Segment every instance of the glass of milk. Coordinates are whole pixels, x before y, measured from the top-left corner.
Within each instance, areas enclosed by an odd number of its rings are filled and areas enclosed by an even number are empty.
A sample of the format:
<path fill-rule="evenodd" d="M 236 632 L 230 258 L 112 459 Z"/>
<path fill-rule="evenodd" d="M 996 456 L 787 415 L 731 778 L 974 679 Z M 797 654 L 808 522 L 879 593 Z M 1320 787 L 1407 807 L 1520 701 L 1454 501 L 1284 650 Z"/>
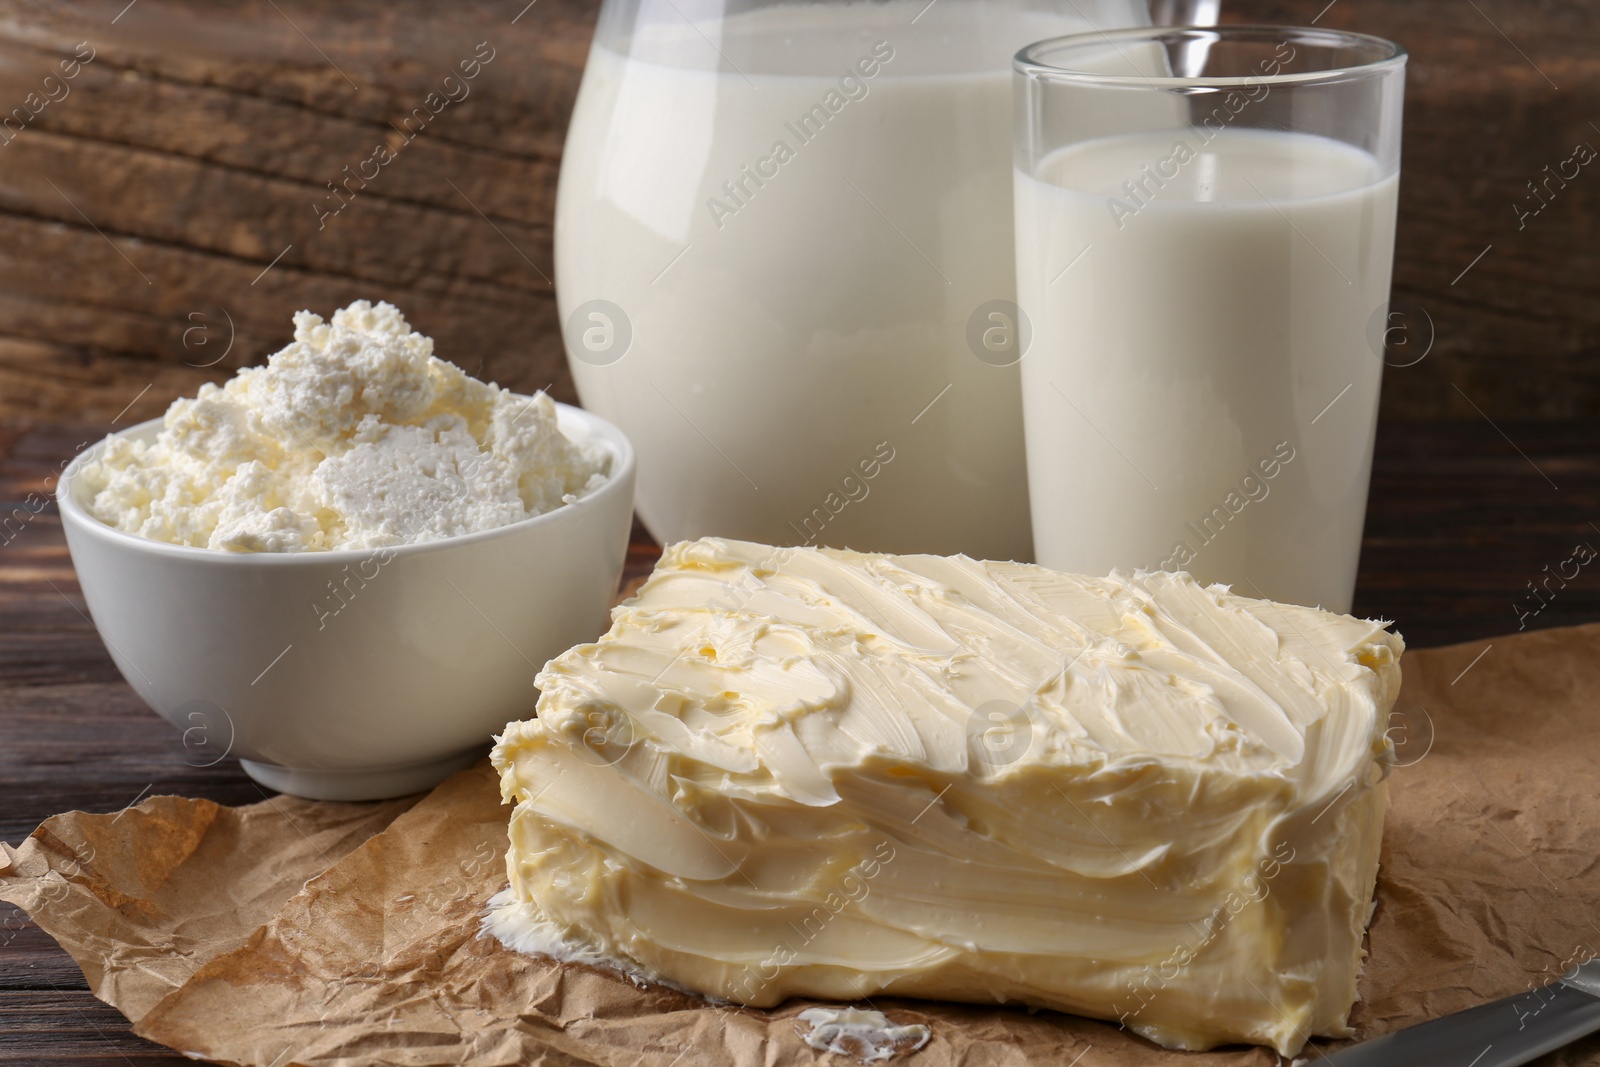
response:
<path fill-rule="evenodd" d="M 1348 612 L 1356 575 L 1377 412 L 1395 227 L 1405 53 L 1390 41 L 1332 30 L 1242 27 L 1125 30 L 1065 37 L 1029 45 L 1015 57 L 1015 220 L 1019 334 L 1029 339 L 1020 364 L 1032 524 L 1037 560 L 1052 568 L 1098 574 L 1114 568 L 1182 569 L 1250 595 Z"/>
<path fill-rule="evenodd" d="M 556 290 L 568 357 L 583 404 L 624 428 L 639 450 L 638 510 L 653 534 L 664 542 L 713 534 L 776 543 L 1030 559 L 1031 550 L 1016 343 L 986 317 L 1015 303 L 1010 126 L 1012 58 L 1019 47 L 1047 35 L 1150 24 L 1148 0 L 605 0 L 566 141 L 555 219 Z M 1160 18 L 1215 19 L 1215 2 L 1165 3 Z"/>

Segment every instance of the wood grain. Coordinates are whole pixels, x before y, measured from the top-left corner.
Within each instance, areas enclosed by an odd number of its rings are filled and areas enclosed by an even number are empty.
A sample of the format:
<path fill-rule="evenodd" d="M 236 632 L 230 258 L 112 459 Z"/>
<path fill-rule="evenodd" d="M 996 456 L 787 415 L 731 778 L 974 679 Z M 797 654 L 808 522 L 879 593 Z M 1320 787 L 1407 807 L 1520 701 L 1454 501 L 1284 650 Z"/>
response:
<path fill-rule="evenodd" d="M 474 3 L 148 0 L 0 1 L 0 116 L 10 113 L 81 40 L 96 48 L 71 90 L 0 148 L 0 518 L 29 501 L 80 443 L 161 412 L 170 401 L 282 346 L 294 309 L 328 310 L 358 297 L 393 299 L 459 365 L 504 384 L 574 398 L 561 356 L 550 274 L 552 205 L 561 146 L 596 9 L 592 0 Z M 1600 431 L 1592 421 L 1600 411 L 1600 255 L 1595 246 L 1600 179 L 1586 169 L 1519 230 L 1514 203 L 1529 203 L 1526 185 L 1583 141 L 1599 146 L 1600 8 L 1579 1 L 1263 0 L 1230 6 L 1229 18 L 1339 26 L 1393 37 L 1411 50 L 1395 296 L 1433 317 L 1434 341 L 1426 360 L 1388 373 L 1356 611 L 1393 618 L 1415 648 L 1511 631 L 1532 603 L 1526 587 L 1585 540 L 1600 547 Z M 233 761 L 195 768 L 175 735 L 120 679 L 87 620 L 51 507 L 0 543 L 0 839 L 16 842 L 48 815 L 68 807 L 112 812 L 151 792 L 176 792 L 236 804 L 262 797 Z M 125 1019 L 90 996 L 75 965 L 20 913 L 0 904 L 0 1061 L 57 1064 L 190 1062 L 129 1035 Z M 442 110 L 415 139 L 395 129 L 481 41 L 497 49 L 467 98 Z M 1584 572 L 1526 622 L 1539 628 L 1600 618 L 1600 576 Z M 328 187 L 382 143 L 399 152 L 341 213 L 318 224 Z M 654 551 L 640 536 L 629 574 L 647 570 Z"/>
<path fill-rule="evenodd" d="M 1323 13 L 1316 24 L 1375 34 L 1401 43 L 1409 51 L 1404 142 L 1393 296 L 1420 334 L 1425 329 L 1419 308 L 1432 318 L 1434 341 L 1428 357 L 1415 366 L 1386 373 L 1381 408 L 1385 417 L 1408 419 L 1477 418 L 1479 410 L 1499 419 L 1576 419 L 1600 414 L 1600 285 L 1600 160 L 1586 167 L 1520 228 L 1514 204 L 1537 205 L 1526 186 L 1585 142 L 1600 151 L 1600 52 L 1600 7 L 1577 0 L 1472 0 L 1334 0 L 1260 0 L 1223 6 L 1228 20 L 1303 24 Z"/>
<path fill-rule="evenodd" d="M 1356 604 L 1357 613 L 1393 618 L 1413 648 L 1489 636 L 1517 628 L 1516 603 L 1530 604 L 1524 587 L 1583 541 L 1600 546 L 1593 500 L 1600 499 L 1600 424 L 1504 424 L 1497 429 L 1481 417 L 1461 423 L 1387 423 L 1381 426 Z M 240 805 L 265 795 L 229 758 L 212 767 L 194 767 L 176 732 L 145 706 L 117 673 L 87 618 L 52 505 L 6 533 L 0 548 L 0 839 L 16 843 L 48 815 L 70 808 L 113 812 L 151 793 L 178 793 Z M 68 1065 L 127 1063 L 173 1065 L 190 1062 L 131 1035 L 125 1019 L 90 995 L 79 970 L 47 936 L 9 905 L 0 905 L 0 1061 Z M 52 477 L 79 442 L 98 438 L 104 424 L 20 426 L 0 424 L 0 520 L 53 485 Z M 1600 573 L 1585 572 L 1527 621 L 1531 627 L 1563 625 L 1600 618 Z M 657 550 L 637 528 L 624 580 L 633 581 L 649 570 Z"/>
<path fill-rule="evenodd" d="M 116 670 L 87 616 L 53 503 L 34 514 L 39 495 L 52 491 L 56 473 L 82 442 L 98 440 L 105 424 L 22 426 L 0 422 L 0 840 L 18 844 L 48 815 L 71 809 L 112 813 L 150 795 L 171 794 L 205 797 L 225 804 L 249 804 L 271 795 L 245 776 L 231 757 L 210 766 L 183 747 L 179 734 L 141 701 Z M 76 964 L 21 911 L 0 901 L 0 1063 L 75 1065 L 126 1063 L 177 1066 L 191 1061 L 132 1035 L 125 1017 L 92 996 Z M 650 570 L 658 550 L 637 526 L 623 580 L 632 583 Z"/>
<path fill-rule="evenodd" d="M 574 398 L 562 357 L 550 280 L 553 201 L 561 145 L 597 8 L 592 0 L 452 4 L 367 0 L 330 7 L 303 0 L 137 0 L 86 0 L 71 4 L 0 1 L 0 115 L 20 103 L 82 41 L 96 49 L 62 101 L 48 105 L 0 150 L 0 417 L 107 418 L 152 381 L 145 413 L 283 345 L 293 310 L 329 310 L 359 296 L 394 300 L 457 364 L 521 390 L 550 385 L 560 399 Z M 1520 228 L 1513 204 L 1530 201 L 1527 185 L 1583 142 L 1600 146 L 1592 105 L 1600 88 L 1600 8 L 1575 0 L 1513 4 L 1508 0 L 1258 0 L 1226 6 L 1228 19 L 1333 25 L 1393 37 L 1411 50 L 1395 297 L 1433 321 L 1433 350 L 1422 363 L 1387 375 L 1382 408 L 1388 418 L 1474 418 L 1575 419 L 1600 414 L 1600 252 L 1594 242 L 1600 183 L 1587 167 Z M 496 51 L 463 100 L 450 104 L 409 140 L 404 121 L 482 41 Z M 336 217 L 317 221 L 335 183 L 383 143 L 398 154 Z"/>
<path fill-rule="evenodd" d="M 394 300 L 418 328 L 438 338 L 438 351 L 472 372 L 526 389 L 551 385 L 558 396 L 572 396 L 556 339 L 549 234 L 560 145 L 586 51 L 593 7 L 578 0 L 545 0 L 513 25 L 520 5 L 340 4 L 337 14 L 306 2 L 207 4 L 143 0 L 112 26 L 121 4 L 0 4 L 0 110 L 30 93 L 84 40 L 95 50 L 59 103 L 51 103 L 0 148 L 0 414 L 80 418 L 115 411 L 153 379 L 154 409 L 282 346 L 296 308 L 328 310 L 360 297 Z M 426 103 L 453 72 L 466 91 L 433 115 Z M 359 178 L 380 145 L 394 156 L 369 182 Z M 479 62 L 477 77 L 461 82 L 461 62 Z"/>

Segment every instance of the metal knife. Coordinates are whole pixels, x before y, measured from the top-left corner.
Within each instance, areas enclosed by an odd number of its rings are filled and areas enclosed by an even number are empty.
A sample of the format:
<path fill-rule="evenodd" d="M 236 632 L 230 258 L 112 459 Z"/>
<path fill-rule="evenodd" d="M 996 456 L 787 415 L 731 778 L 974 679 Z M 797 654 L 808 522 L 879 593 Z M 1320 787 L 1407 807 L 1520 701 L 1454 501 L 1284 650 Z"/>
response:
<path fill-rule="evenodd" d="M 1475 1007 L 1370 1040 L 1318 1058 L 1333 1067 L 1417 1067 L 1434 1064 L 1451 1067 L 1516 1067 L 1600 1029 L 1600 960 L 1589 960 L 1545 987 Z"/>

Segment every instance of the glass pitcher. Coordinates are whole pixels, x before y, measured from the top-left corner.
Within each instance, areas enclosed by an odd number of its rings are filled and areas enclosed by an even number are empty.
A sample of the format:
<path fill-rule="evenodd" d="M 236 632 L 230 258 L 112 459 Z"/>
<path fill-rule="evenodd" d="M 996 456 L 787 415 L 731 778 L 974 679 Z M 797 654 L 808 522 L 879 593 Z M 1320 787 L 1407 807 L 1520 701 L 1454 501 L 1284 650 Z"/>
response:
<path fill-rule="evenodd" d="M 712 535 L 768 542 L 1028 560 L 1031 546 L 1018 369 L 1030 332 L 1014 305 L 1010 58 L 1029 41 L 1097 28 L 1214 20 L 1216 0 L 821 0 L 604 0 L 565 146 L 555 225 L 556 289 L 568 356 L 582 403 L 628 432 L 639 456 L 637 507 L 647 527 L 662 542 Z"/>

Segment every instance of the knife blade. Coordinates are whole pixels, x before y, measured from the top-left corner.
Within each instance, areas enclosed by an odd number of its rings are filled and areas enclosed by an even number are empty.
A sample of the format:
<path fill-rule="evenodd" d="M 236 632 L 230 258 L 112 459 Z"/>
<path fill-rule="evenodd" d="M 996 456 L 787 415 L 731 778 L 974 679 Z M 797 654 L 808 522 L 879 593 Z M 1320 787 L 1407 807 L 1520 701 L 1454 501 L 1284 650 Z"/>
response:
<path fill-rule="evenodd" d="M 1435 1064 L 1457 1067 L 1516 1067 L 1600 1029 L 1600 960 L 1590 959 L 1547 986 L 1465 1010 L 1351 1046 L 1319 1058 L 1334 1067 L 1412 1067 Z"/>

